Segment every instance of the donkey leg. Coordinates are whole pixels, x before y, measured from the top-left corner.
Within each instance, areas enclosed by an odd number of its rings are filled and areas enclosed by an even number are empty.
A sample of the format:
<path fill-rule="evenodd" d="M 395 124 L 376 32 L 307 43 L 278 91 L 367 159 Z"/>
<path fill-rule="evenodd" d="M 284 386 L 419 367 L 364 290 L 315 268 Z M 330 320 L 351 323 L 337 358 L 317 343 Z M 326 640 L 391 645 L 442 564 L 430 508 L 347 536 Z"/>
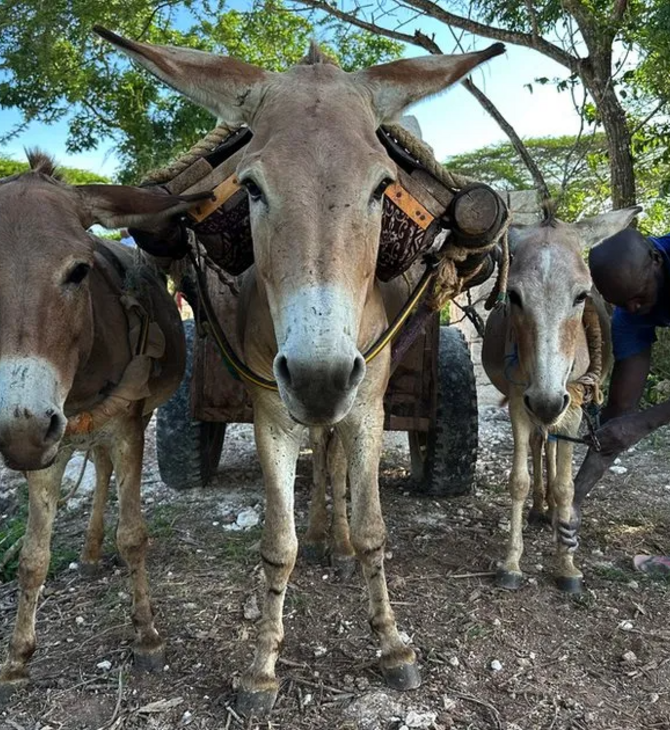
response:
<path fill-rule="evenodd" d="M 571 443 L 562 442 L 558 445 L 557 454 L 557 473 L 552 489 L 556 503 L 554 515 L 554 527 L 557 544 L 557 566 L 556 579 L 559 588 L 567 593 L 580 594 L 583 586 L 583 574 L 574 566 L 574 554 L 578 547 L 578 535 L 571 522 L 574 491 L 574 483 L 572 477 L 572 463 L 573 447 Z"/>
<path fill-rule="evenodd" d="M 547 517 L 550 523 L 553 523 L 554 516 L 556 508 L 556 502 L 554 494 L 554 486 L 556 482 L 557 466 L 557 440 L 547 441 L 546 447 L 547 467 L 547 496 L 546 494 L 548 508 Z"/>
<path fill-rule="evenodd" d="M 92 459 L 95 465 L 96 475 L 96 482 L 92 508 L 85 541 L 80 560 L 80 572 L 84 575 L 93 576 L 97 573 L 101 556 L 101 550 L 104 537 L 104 515 L 107 502 L 108 493 L 113 467 L 107 448 L 103 446 L 97 446 L 92 449 Z"/>
<path fill-rule="evenodd" d="M 263 396 L 257 396 L 254 403 L 254 426 L 258 453 L 263 471 L 265 491 L 265 524 L 261 545 L 261 556 L 264 568 L 266 591 L 253 662 L 243 675 L 237 701 L 237 711 L 246 715 L 264 716 L 271 711 L 277 696 L 279 685 L 275 675 L 275 666 L 284 637 L 283 608 L 288 581 L 294 567 L 298 548 L 294 518 L 294 489 L 295 469 L 304 428 L 278 409 L 275 403 L 267 404 L 275 408 L 266 407 Z"/>
<path fill-rule="evenodd" d="M 378 475 L 383 429 L 383 411 L 380 399 L 376 401 L 362 399 L 362 405 L 356 408 L 336 429 L 342 439 L 347 459 L 351 492 L 351 536 L 356 555 L 361 564 L 369 595 L 369 623 L 380 644 L 381 652 L 380 666 L 387 684 L 396 690 L 409 690 L 420 686 L 420 676 L 414 651 L 403 643 L 398 632 L 393 611 L 390 604 L 384 568 L 384 555 L 386 540 L 386 532 L 381 510 Z"/>
<path fill-rule="evenodd" d="M 162 669 L 164 664 L 164 642 L 154 625 L 145 560 L 148 541 L 148 533 L 141 509 L 141 477 L 144 443 L 144 432 L 141 416 L 137 414 L 119 422 L 110 444 L 109 452 L 116 476 L 119 505 L 119 519 L 116 538 L 120 556 L 128 567 L 132 589 L 132 603 L 131 616 L 136 635 L 133 651 L 135 668 L 140 671 L 157 671 Z"/>
<path fill-rule="evenodd" d="M 50 558 L 50 544 L 62 477 L 71 452 L 66 451 L 60 453 L 52 466 L 46 469 L 27 473 L 29 496 L 29 510 L 23 547 L 20 554 L 18 575 L 19 595 L 16 620 L 6 659 L 0 670 L 0 706 L 6 701 L 14 690 L 26 684 L 30 678 L 27 665 L 36 648 L 35 620 L 39 593 L 47 574 Z"/>
<path fill-rule="evenodd" d="M 540 525 L 546 522 L 545 505 L 545 485 L 543 471 L 543 453 L 544 439 L 541 433 L 535 428 L 530 435 L 530 446 L 532 455 L 533 475 L 533 503 L 528 515 L 527 521 L 529 525 Z"/>
<path fill-rule="evenodd" d="M 522 574 L 519 563 L 523 551 L 523 509 L 530 485 L 530 477 L 528 469 L 528 456 L 529 438 L 532 426 L 526 416 L 521 398 L 511 397 L 509 406 L 514 442 L 513 467 L 510 476 L 509 487 L 512 503 L 510 530 L 506 559 L 497 572 L 497 582 L 501 587 L 512 590 L 517 590 L 521 586 Z"/>
<path fill-rule="evenodd" d="M 354 548 L 351 542 L 349 525 L 347 513 L 347 464 L 345 452 L 341 440 L 337 434 L 333 434 L 328 446 L 328 471 L 331 477 L 333 496 L 332 519 L 331 558 L 338 579 L 347 580 L 351 578 L 355 570 L 356 564 L 356 557 Z"/>
<path fill-rule="evenodd" d="M 304 543 L 303 550 L 304 556 L 309 562 L 318 563 L 324 559 L 327 551 L 328 531 L 328 514 L 326 504 L 326 491 L 328 475 L 327 468 L 327 455 L 328 430 L 324 428 L 311 428 L 310 433 L 310 439 L 312 448 L 313 484 L 310 503 L 308 528 L 303 539 Z"/>

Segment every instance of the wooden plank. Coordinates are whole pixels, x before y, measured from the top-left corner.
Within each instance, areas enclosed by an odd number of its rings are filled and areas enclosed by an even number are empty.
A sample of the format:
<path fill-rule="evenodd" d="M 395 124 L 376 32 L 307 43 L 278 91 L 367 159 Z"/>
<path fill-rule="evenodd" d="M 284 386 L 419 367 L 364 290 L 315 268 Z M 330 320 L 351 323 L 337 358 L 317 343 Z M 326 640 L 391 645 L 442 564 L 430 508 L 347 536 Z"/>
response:
<path fill-rule="evenodd" d="M 204 201 L 190 209 L 188 213 L 189 217 L 198 222 L 200 222 L 205 219 L 232 197 L 242 187 L 236 175 L 232 174 L 213 189 L 214 199 Z"/>

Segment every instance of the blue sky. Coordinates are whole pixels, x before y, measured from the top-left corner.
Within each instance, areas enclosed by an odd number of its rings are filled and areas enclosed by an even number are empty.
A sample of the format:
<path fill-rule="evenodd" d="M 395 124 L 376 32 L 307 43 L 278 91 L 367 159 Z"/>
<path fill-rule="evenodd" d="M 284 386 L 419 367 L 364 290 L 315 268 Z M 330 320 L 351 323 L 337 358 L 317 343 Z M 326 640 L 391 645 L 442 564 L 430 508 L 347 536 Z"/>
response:
<path fill-rule="evenodd" d="M 488 95 L 522 137 L 556 135 L 575 133 L 579 130 L 579 119 L 568 92 L 558 93 L 554 86 L 533 84 L 533 94 L 524 86 L 539 77 L 566 76 L 565 69 L 542 55 L 529 49 L 508 45 L 506 54 L 495 58 L 484 67 L 475 71 L 473 79 Z M 414 106 L 410 112 L 418 118 L 426 141 L 433 147 L 437 158 L 441 160 L 450 155 L 471 150 L 506 139 L 497 125 L 466 90 L 458 86 L 437 97 L 433 97 Z M 112 176 L 118 164 L 109 143 L 102 144 L 98 149 L 77 155 L 68 154 L 65 148 L 67 119 L 53 125 L 32 124 L 26 132 L 1 148 L 0 152 L 22 159 L 24 147 L 40 145 L 52 152 L 61 164 L 80 167 L 102 174 Z M 436 24 L 432 26 L 425 23 L 416 24 L 428 32 L 435 32 L 435 39 L 446 52 L 454 45 L 447 30 Z M 15 110 L 2 109 L 0 113 L 0 136 L 21 119 Z M 466 44 L 466 48 L 484 48 L 492 42 L 481 38 Z M 412 56 L 421 55 L 421 50 L 409 47 L 405 55 Z M 244 8 L 245 0 L 238 0 L 235 4 Z M 413 27 L 404 27 L 403 32 L 412 33 Z"/>

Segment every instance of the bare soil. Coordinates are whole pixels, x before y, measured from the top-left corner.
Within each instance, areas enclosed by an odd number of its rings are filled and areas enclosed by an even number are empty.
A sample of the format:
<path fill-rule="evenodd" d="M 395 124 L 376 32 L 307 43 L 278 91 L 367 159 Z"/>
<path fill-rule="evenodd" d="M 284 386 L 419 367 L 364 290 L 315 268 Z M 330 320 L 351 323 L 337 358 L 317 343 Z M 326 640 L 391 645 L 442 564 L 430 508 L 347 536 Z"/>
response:
<path fill-rule="evenodd" d="M 399 625 L 419 654 L 424 684 L 416 691 L 402 695 L 385 689 L 366 619 L 366 594 L 360 573 L 347 583 L 338 583 L 328 568 L 299 561 L 291 581 L 285 609 L 286 642 L 278 670 L 282 685 L 277 706 L 268 722 L 245 721 L 234 713 L 234 688 L 250 660 L 256 630 L 251 601 L 263 599 L 259 550 L 260 526 L 238 531 L 227 529 L 242 509 L 253 508 L 263 518 L 261 477 L 249 426 L 231 426 L 216 482 L 206 490 L 171 493 L 160 481 L 150 442 L 145 469 L 145 510 L 151 533 L 149 565 L 157 623 L 167 641 L 168 666 L 160 675 L 139 675 L 132 672 L 128 585 L 125 570 L 115 563 L 113 540 L 115 503 L 110 508 L 106 563 L 97 579 L 84 579 L 74 567 L 61 569 L 47 581 L 37 620 L 39 647 L 32 663 L 32 685 L 0 709 L 0 730 L 95 730 L 273 728 L 324 730 L 398 730 L 403 727 L 518 730 L 622 730 L 670 728 L 670 629 L 667 625 L 669 584 L 634 572 L 631 559 L 636 552 L 670 553 L 670 477 L 666 463 L 670 434 L 661 432 L 622 458 L 623 474 L 609 473 L 587 503 L 578 560 L 586 575 L 586 591 L 579 599 L 561 594 L 552 581 L 553 543 L 550 529 L 526 529 L 525 584 L 516 594 L 495 588 L 492 572 L 504 553 L 508 524 L 507 480 L 512 441 L 505 410 L 489 405 L 481 413 L 479 479 L 474 495 L 452 500 L 422 498 L 413 491 L 404 434 L 388 435 L 380 483 L 389 536 L 387 569 L 390 591 Z M 80 549 L 90 500 L 75 500 L 58 516 L 54 550 Z M 298 524 L 304 530 L 311 479 L 310 453 L 304 450 L 296 484 Z M 0 585 L 0 636 L 5 646 L 14 621 L 17 584 Z M 2 516 L 10 515 L 17 498 L 17 477 L 4 472 Z"/>

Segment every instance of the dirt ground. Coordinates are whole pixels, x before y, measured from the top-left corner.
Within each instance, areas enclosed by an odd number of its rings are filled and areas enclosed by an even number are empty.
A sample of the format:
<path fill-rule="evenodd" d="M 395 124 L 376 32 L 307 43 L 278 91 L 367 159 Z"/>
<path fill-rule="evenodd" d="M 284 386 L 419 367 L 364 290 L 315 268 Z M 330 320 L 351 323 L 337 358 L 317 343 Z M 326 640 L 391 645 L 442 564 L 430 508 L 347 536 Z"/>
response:
<path fill-rule="evenodd" d="M 145 471 L 146 513 L 151 533 L 149 565 L 158 626 L 167 640 L 168 665 L 160 675 L 137 676 L 130 665 L 131 630 L 126 572 L 114 563 L 113 534 L 115 504 L 110 508 L 106 564 L 97 579 L 82 579 L 73 564 L 49 578 L 38 613 L 38 649 L 32 663 L 33 685 L 0 710 L 0 730 L 128 730 L 182 728 L 221 729 L 399 730 L 405 728 L 489 730 L 621 730 L 670 728 L 670 628 L 666 625 L 670 584 L 652 580 L 632 570 L 631 556 L 643 552 L 670 552 L 670 473 L 666 467 L 670 433 L 658 434 L 621 459 L 619 474 L 609 473 L 587 503 L 578 560 L 586 575 L 586 591 L 579 599 L 562 595 L 552 584 L 553 541 L 549 530 L 526 530 L 525 585 L 515 594 L 496 589 L 491 573 L 503 555 L 509 525 L 506 486 L 512 448 L 507 412 L 493 405 L 481 408 L 479 476 L 474 495 L 451 500 L 421 498 L 412 491 L 404 434 L 388 435 L 380 484 L 389 535 L 387 567 L 390 590 L 399 625 L 419 654 L 423 680 L 422 688 L 407 694 L 386 691 L 376 664 L 376 648 L 367 627 L 365 590 L 360 574 L 342 585 L 326 567 L 298 563 L 288 591 L 285 614 L 286 639 L 278 670 L 282 683 L 279 701 L 268 723 L 246 722 L 234 713 L 234 688 L 250 659 L 256 629 L 254 596 L 260 601 L 262 580 L 258 546 L 262 521 L 261 477 L 249 426 L 230 427 L 216 483 L 206 490 L 171 493 L 160 481 L 150 438 Z M 55 549 L 80 549 L 89 499 L 77 496 L 59 516 L 55 533 Z M 0 636 L 5 646 L 14 620 L 17 585 L 0 585 Z M 298 525 L 305 526 L 310 482 L 310 454 L 304 450 L 296 484 Z M 8 517 L 16 500 L 17 477 L 3 473 L 2 517 Z M 241 512 L 251 527 L 233 530 Z"/>

